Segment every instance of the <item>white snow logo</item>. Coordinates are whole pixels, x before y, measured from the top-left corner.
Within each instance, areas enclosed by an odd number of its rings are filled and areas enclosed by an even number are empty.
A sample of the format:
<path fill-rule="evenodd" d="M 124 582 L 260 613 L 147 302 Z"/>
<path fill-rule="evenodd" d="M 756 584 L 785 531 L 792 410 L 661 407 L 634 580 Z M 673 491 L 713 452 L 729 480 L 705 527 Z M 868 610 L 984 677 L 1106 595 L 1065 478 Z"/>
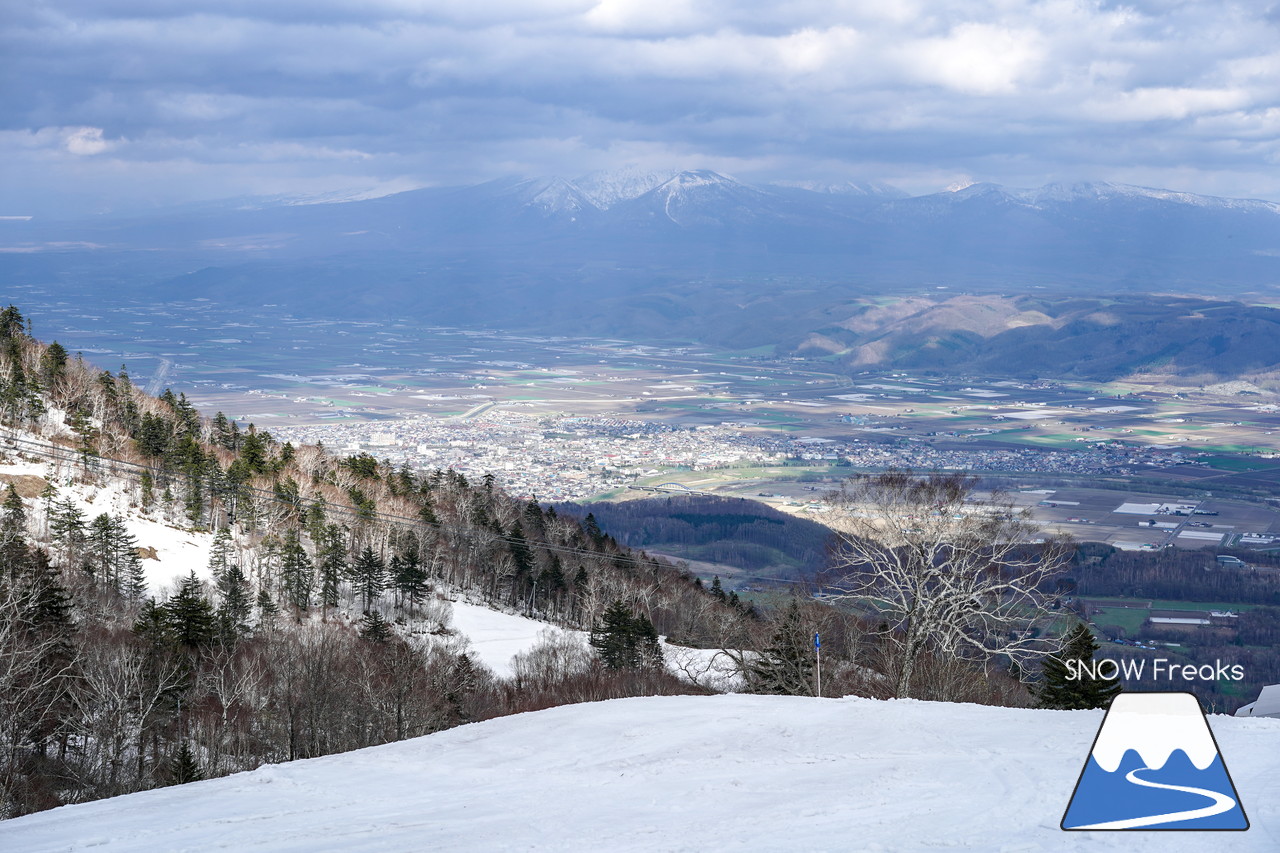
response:
<path fill-rule="evenodd" d="M 1150 829 L 1173 830 L 1248 830 L 1249 823 L 1198 700 L 1191 693 L 1122 693 L 1111 702 L 1060 826 L 1065 830 L 1105 830 Z"/>

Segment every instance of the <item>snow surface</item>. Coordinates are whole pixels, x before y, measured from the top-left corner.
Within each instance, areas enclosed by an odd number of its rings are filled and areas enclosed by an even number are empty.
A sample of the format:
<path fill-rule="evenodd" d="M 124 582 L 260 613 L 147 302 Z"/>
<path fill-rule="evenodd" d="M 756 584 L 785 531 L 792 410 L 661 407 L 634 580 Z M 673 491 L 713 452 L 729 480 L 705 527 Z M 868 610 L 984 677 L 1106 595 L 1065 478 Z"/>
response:
<path fill-rule="evenodd" d="M 512 658 L 536 645 L 544 631 L 579 637 L 584 646 L 587 641 L 585 632 L 559 628 L 548 623 L 493 610 L 483 606 L 461 602 L 453 602 L 451 624 L 454 629 L 468 638 L 476 657 L 500 678 L 509 678 L 513 675 Z"/>
<path fill-rule="evenodd" d="M 36 853 L 93 849 L 102 853 L 228 850 L 283 851 L 537 850 L 558 851 L 914 851 L 941 848 L 983 851 L 1274 851 L 1280 848 L 1280 720 L 1212 718 L 1213 727 L 1253 828 L 1228 836 L 1190 832 L 1063 832 L 1058 827 L 1100 722 L 1101 711 L 1054 712 L 926 702 L 726 695 L 705 697 L 653 697 L 569 706 L 477 723 L 415 740 L 55 810 L 0 823 L 0 849 Z"/>
<path fill-rule="evenodd" d="M 155 555 L 142 558 L 149 594 L 154 595 L 173 587 L 175 582 L 194 570 L 199 578 L 209 580 L 208 560 L 213 538 L 211 533 L 189 531 L 143 516 L 119 484 L 113 483 L 101 488 L 73 482 L 67 474 L 73 466 L 65 466 L 61 475 L 54 465 L 36 462 L 19 461 L 11 464 L 0 465 L 0 475 L 32 475 L 44 478 L 58 489 L 57 501 L 70 497 L 83 514 L 86 524 L 103 513 L 123 518 L 130 533 L 134 535 L 140 548 L 154 549 Z M 43 500 L 27 499 L 25 503 L 29 518 L 39 521 L 43 518 Z"/>
<path fill-rule="evenodd" d="M 572 182 L 584 196 L 601 209 L 606 209 L 620 202 L 636 198 L 654 189 L 674 177 L 677 172 L 671 171 L 647 171 L 633 165 L 618 170 L 598 171 L 577 177 Z"/>
<path fill-rule="evenodd" d="M 496 611 L 480 605 L 457 601 L 451 603 L 452 610 L 451 627 L 468 639 L 471 652 L 500 678 L 513 677 L 513 657 L 525 652 L 549 636 L 568 636 L 587 648 L 589 635 L 586 631 L 569 629 L 517 615 Z M 731 690 L 741 686 L 741 677 L 729 654 L 717 649 L 695 649 L 668 643 L 664 637 L 661 642 L 668 669 L 688 681 L 719 690 Z"/>

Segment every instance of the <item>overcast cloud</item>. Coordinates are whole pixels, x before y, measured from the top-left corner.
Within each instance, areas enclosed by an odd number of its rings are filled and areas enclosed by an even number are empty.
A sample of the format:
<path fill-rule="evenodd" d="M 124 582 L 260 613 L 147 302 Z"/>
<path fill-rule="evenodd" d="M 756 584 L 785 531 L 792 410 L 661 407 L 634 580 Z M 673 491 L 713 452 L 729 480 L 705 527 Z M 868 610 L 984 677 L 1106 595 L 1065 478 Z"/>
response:
<path fill-rule="evenodd" d="M 642 0 L 27 0 L 0 11 L 0 147 L 5 215 L 85 212 L 233 195 L 314 192 L 353 188 L 387 191 L 421 185 L 467 183 L 507 174 L 573 174 L 631 164 L 656 168 L 713 168 L 748 180 L 873 178 L 921 193 L 972 179 L 1029 187 L 1057 180 L 1104 179 L 1220 195 L 1280 199 L 1280 10 L 1260 4 L 1167 0 L 1124 4 L 1073 0 L 826 0 L 748 3 Z"/>

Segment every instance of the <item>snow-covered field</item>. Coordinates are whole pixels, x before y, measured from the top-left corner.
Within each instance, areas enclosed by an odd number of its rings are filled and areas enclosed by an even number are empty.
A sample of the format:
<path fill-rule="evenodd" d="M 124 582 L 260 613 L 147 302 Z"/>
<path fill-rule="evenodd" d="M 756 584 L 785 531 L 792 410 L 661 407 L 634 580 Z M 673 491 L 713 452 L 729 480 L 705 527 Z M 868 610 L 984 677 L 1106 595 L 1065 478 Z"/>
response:
<path fill-rule="evenodd" d="M 425 738 L 47 812 L 0 823 L 0 850 L 25 851 L 288 851 L 543 850 L 576 851 L 912 851 L 946 849 L 1009 853 L 1025 851 L 1277 851 L 1280 842 L 1280 720 L 1210 719 L 1252 827 L 1248 832 L 1062 832 L 1058 826 L 1103 715 L 1100 711 L 1054 712 L 921 702 L 724 695 L 631 699 L 564 707 L 465 726 Z"/>

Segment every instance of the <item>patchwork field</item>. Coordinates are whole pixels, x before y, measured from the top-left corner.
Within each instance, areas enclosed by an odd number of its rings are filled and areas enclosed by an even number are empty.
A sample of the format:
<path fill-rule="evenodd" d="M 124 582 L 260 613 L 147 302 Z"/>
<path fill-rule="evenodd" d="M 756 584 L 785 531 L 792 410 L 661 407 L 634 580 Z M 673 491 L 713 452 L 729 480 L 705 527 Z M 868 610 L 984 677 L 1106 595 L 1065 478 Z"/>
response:
<path fill-rule="evenodd" d="M 547 418 L 571 416 L 691 428 L 722 427 L 798 463 L 761 468 L 714 464 L 687 471 L 658 466 L 658 475 L 635 478 L 637 486 L 676 481 L 695 489 L 765 500 L 795 511 L 817 512 L 818 494 L 853 469 L 905 465 L 919 469 L 964 468 L 1003 478 L 1010 488 L 1054 487 L 1053 501 L 1032 501 L 1036 515 L 1061 530 L 1127 547 L 1263 545 L 1278 518 L 1263 502 L 1280 488 L 1280 397 L 1250 386 L 1182 387 L 1134 379 L 1108 385 L 1010 381 L 904 373 L 837 374 L 812 361 L 777 358 L 769 348 L 726 352 L 680 342 L 642 345 L 622 340 L 514 335 L 491 330 L 446 328 L 409 318 L 390 324 L 308 319 L 265 304 L 228 311 L 201 300 L 94 307 L 36 301 L 28 309 L 37 320 L 36 333 L 111 369 L 126 365 L 135 381 L 156 392 L 172 386 L 209 413 L 218 411 L 269 428 L 342 423 L 367 429 L 363 441 L 373 452 L 385 453 L 375 436 L 390 422 L 425 416 L 443 423 L 471 422 L 501 411 Z M 1114 511 L 1122 501 L 1114 489 L 1141 489 L 1131 500 L 1156 503 L 1187 499 L 1220 513 L 1208 525 L 1138 526 L 1142 519 Z M 627 492 L 610 483 L 608 497 Z"/>

